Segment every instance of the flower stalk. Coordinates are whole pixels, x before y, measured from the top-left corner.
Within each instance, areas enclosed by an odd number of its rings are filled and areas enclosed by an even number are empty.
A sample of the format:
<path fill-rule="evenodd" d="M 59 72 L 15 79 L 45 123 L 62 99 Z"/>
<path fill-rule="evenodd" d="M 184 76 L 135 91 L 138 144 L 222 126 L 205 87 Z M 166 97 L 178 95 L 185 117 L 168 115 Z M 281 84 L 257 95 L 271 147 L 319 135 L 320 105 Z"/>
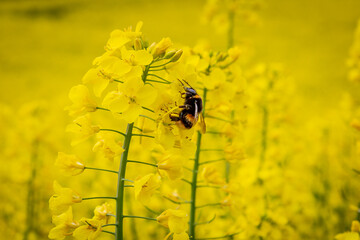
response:
<path fill-rule="evenodd" d="M 195 155 L 192 180 L 191 189 L 191 194 L 190 213 L 189 232 L 189 236 L 191 240 L 195 240 L 195 230 L 196 226 L 195 222 L 196 212 L 196 199 L 197 181 L 200 157 L 202 133 L 198 130 L 197 135 L 196 151 Z M 208 89 L 204 88 L 203 99 L 203 113 L 205 116 L 205 106 L 207 90 Z"/>
<path fill-rule="evenodd" d="M 124 151 L 121 156 L 121 160 L 118 175 L 117 193 L 116 200 L 116 225 L 117 223 L 115 234 L 115 239 L 119 240 L 123 240 L 123 222 L 124 214 L 123 216 L 124 204 L 123 206 L 124 200 L 124 190 L 125 186 L 124 181 L 125 177 L 128 154 L 129 151 L 132 134 L 133 127 L 134 123 L 129 123 L 127 126 L 126 134 L 123 146 Z"/>

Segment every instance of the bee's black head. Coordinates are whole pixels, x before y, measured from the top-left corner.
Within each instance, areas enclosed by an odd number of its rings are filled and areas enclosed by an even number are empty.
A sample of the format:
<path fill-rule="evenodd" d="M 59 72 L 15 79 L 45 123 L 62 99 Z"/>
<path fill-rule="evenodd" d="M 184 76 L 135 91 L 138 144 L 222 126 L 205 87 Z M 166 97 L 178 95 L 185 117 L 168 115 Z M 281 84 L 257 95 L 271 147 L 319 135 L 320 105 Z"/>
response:
<path fill-rule="evenodd" d="M 197 95 L 197 92 L 192 88 L 184 87 L 186 94 L 186 96 L 193 96 Z"/>

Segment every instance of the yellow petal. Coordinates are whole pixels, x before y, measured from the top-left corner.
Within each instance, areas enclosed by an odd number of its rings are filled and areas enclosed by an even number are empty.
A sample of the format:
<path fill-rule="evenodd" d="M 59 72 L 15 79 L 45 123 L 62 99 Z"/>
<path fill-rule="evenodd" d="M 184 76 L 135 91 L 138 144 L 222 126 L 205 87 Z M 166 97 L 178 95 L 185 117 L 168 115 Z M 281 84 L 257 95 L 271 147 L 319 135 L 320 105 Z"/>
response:
<path fill-rule="evenodd" d="M 149 85 L 145 85 L 137 91 L 137 103 L 141 105 L 141 106 L 148 107 L 152 105 L 156 99 L 158 94 L 157 90 L 153 87 Z"/>

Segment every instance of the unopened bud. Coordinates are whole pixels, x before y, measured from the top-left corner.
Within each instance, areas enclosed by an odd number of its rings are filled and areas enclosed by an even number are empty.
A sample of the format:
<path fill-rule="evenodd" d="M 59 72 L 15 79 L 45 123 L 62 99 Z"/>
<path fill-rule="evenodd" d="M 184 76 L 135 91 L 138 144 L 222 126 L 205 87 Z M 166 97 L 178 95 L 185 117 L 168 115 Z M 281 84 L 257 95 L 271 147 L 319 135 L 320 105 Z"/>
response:
<path fill-rule="evenodd" d="M 140 38 L 136 38 L 134 42 L 134 48 L 135 50 L 139 50 L 143 49 L 141 39 Z"/>
<path fill-rule="evenodd" d="M 154 41 L 148 48 L 148 52 L 150 52 L 151 53 L 155 47 L 156 45 L 156 44 Z"/>
<path fill-rule="evenodd" d="M 172 50 L 168 52 L 167 52 L 164 57 L 164 59 L 169 59 L 173 57 L 175 55 L 176 51 L 177 50 Z"/>
<path fill-rule="evenodd" d="M 179 60 L 183 53 L 183 50 L 181 49 L 179 49 L 174 55 L 172 59 L 171 58 L 171 62 L 175 62 Z"/>

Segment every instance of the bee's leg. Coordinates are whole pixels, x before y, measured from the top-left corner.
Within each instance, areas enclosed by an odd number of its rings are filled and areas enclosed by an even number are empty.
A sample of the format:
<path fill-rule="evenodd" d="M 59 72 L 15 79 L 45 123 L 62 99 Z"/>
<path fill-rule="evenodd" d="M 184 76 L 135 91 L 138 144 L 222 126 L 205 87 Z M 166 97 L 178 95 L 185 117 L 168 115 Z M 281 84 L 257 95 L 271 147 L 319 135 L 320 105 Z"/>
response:
<path fill-rule="evenodd" d="M 171 120 L 172 121 L 179 121 L 180 119 L 179 114 L 171 114 L 169 115 Z"/>
<path fill-rule="evenodd" d="M 179 91 L 180 95 L 181 93 L 181 98 L 184 99 L 186 98 L 186 93 Z"/>
<path fill-rule="evenodd" d="M 190 110 L 191 109 L 191 105 L 187 104 L 179 106 L 179 108 L 183 108 L 187 110 Z"/>

